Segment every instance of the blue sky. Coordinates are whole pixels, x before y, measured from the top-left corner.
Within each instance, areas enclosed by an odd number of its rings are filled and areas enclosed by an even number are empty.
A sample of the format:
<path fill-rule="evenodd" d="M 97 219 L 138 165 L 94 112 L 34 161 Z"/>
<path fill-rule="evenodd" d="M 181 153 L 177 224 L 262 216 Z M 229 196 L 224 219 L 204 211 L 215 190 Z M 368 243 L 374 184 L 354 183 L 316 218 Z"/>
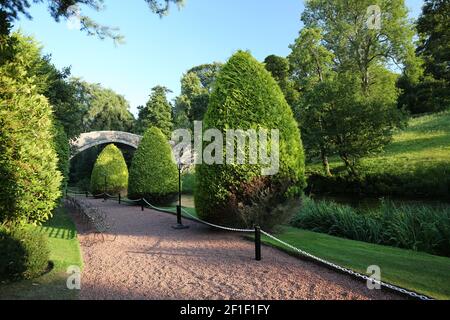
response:
<path fill-rule="evenodd" d="M 94 37 L 87 37 L 84 33 L 68 28 L 65 22 L 55 23 L 47 12 L 45 5 L 34 5 L 31 11 L 33 18 L 32 22 L 23 17 L 16 25 L 25 33 L 34 36 L 44 47 L 44 53 L 52 54 L 52 59 L 57 67 L 72 66 L 72 74 L 89 82 L 99 83 L 125 96 L 130 103 L 131 111 L 136 114 L 137 106 L 146 103 L 151 88 L 158 84 L 166 86 L 174 91 L 172 98 L 180 92 L 180 78 L 185 71 L 196 65 L 217 61 L 225 61 L 238 49 L 250 50 L 255 57 L 262 61 L 269 53 L 285 56 L 289 53 L 288 45 L 294 42 L 301 27 L 300 15 L 304 8 L 302 0 L 186 0 L 186 6 L 180 10 L 173 8 L 168 16 L 162 19 L 151 13 L 143 0 L 126 1 L 122 0 L 106 0 L 106 9 L 100 13 L 88 13 L 97 21 L 105 24 L 119 27 L 126 40 L 125 44 L 115 46 L 111 40 L 102 41 Z M 411 17 L 418 17 L 423 0 L 405 0 L 411 11 Z"/>

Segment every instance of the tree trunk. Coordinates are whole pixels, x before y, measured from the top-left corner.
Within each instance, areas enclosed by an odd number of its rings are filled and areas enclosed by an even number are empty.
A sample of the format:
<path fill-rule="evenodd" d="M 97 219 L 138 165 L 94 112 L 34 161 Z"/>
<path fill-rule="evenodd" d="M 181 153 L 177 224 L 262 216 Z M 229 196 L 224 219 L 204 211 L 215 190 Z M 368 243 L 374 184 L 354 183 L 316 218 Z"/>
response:
<path fill-rule="evenodd" d="M 341 155 L 341 159 L 343 160 L 350 175 L 356 178 L 358 177 L 358 173 L 355 167 L 351 162 L 347 155 Z"/>

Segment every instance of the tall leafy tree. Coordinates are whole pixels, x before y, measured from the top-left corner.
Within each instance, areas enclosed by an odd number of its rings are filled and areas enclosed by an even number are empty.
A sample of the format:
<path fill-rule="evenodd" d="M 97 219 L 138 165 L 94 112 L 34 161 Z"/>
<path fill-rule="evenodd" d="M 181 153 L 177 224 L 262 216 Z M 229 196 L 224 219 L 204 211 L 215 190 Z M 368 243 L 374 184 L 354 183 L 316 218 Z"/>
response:
<path fill-rule="evenodd" d="M 444 80 L 450 83 L 450 2 L 447 0 L 426 0 L 422 13 L 417 22 L 417 28 L 420 38 L 419 44 L 417 52 L 424 59 L 425 63 L 426 73 L 430 74 L 437 80 Z"/>
<path fill-rule="evenodd" d="M 306 5 L 302 18 L 306 28 L 321 28 L 324 46 L 334 54 L 335 64 L 339 72 L 355 72 L 359 76 L 363 92 L 367 93 L 370 87 L 376 80 L 370 68 L 379 64 L 386 66 L 392 64 L 400 66 L 414 65 L 411 61 L 415 59 L 413 40 L 414 32 L 412 23 L 408 20 L 408 11 L 403 0 L 309 0 Z M 377 17 L 371 10 L 375 4 L 380 10 L 380 24 L 376 23 Z"/>
<path fill-rule="evenodd" d="M 130 132 L 133 128 L 134 122 L 134 118 L 129 110 L 130 108 L 129 104 L 125 98 L 112 90 L 103 88 L 100 84 L 92 84 L 82 81 L 78 83 L 80 93 L 78 98 L 80 103 L 84 103 L 88 110 L 84 120 L 88 131 L 94 131 L 109 130 Z"/>
<path fill-rule="evenodd" d="M 189 72 L 184 75 L 181 81 L 181 95 L 176 98 L 175 103 L 175 116 L 177 127 L 192 128 L 194 120 L 202 120 L 206 111 L 208 106 L 210 93 L 208 87 L 203 86 L 201 80 L 197 74 L 193 72 Z"/>
<path fill-rule="evenodd" d="M 166 137 L 170 139 L 173 127 L 172 118 L 172 106 L 167 98 L 167 94 L 172 91 L 163 86 L 155 86 L 152 90 L 150 98 L 145 107 L 139 107 L 139 114 L 136 126 L 136 133 L 143 134 L 151 127 L 157 127 L 163 132 Z"/>
<path fill-rule="evenodd" d="M 319 29 L 315 28 L 303 28 L 300 33 L 294 44 L 290 46 L 292 51 L 288 58 L 291 68 L 291 76 L 303 93 L 302 97 L 297 102 L 294 108 L 294 112 L 298 121 L 302 124 L 303 138 L 305 147 L 310 158 L 319 156 L 323 164 L 324 171 L 327 176 L 331 176 L 328 157 L 332 154 L 333 147 L 328 135 L 324 121 L 330 111 L 328 105 L 323 101 L 321 92 L 324 88 L 318 88 L 315 94 L 309 96 L 308 92 L 315 92 L 315 86 L 335 77 L 334 64 L 334 54 L 323 45 L 323 37 Z"/>
<path fill-rule="evenodd" d="M 272 75 L 279 85 L 281 89 L 284 94 L 287 101 L 290 106 L 294 106 L 299 97 L 299 92 L 295 89 L 294 82 L 290 78 L 290 68 L 288 59 L 279 56 L 273 55 L 269 55 L 264 61 L 265 67 Z"/>

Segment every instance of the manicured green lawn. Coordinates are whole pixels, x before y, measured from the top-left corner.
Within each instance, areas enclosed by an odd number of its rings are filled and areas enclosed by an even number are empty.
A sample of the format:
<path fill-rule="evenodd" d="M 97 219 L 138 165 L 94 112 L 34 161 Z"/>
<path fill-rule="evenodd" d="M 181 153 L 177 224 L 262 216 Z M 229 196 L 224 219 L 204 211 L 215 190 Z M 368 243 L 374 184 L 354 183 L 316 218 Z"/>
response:
<path fill-rule="evenodd" d="M 291 227 L 282 227 L 276 236 L 280 239 L 296 247 L 316 256 L 361 273 L 366 273 L 368 266 L 377 265 L 381 268 L 383 281 L 438 299 L 450 299 L 450 258 L 435 256 L 424 253 L 344 239 L 323 234 L 316 233 Z M 277 247 L 291 253 L 296 253 L 275 241 L 264 236 L 262 240 L 266 243 Z"/>
<path fill-rule="evenodd" d="M 450 180 L 450 111 L 410 119 L 408 128 L 395 134 L 393 142 L 386 147 L 384 151 L 375 156 L 366 158 L 361 161 L 360 173 L 368 176 L 372 182 L 363 186 L 364 191 L 389 195 L 402 195 L 411 196 L 418 195 L 425 196 L 448 197 Z M 337 158 L 331 158 L 330 165 L 334 175 L 344 174 L 344 168 L 342 162 Z M 307 164 L 307 174 L 316 173 L 323 174 L 321 164 L 318 162 Z M 345 192 L 349 190 L 344 190 L 330 181 L 329 187 Z M 371 186 L 375 190 L 370 190 Z M 329 192 L 333 190 L 325 190 Z"/>
<path fill-rule="evenodd" d="M 55 300 L 78 299 L 78 291 L 68 290 L 66 286 L 67 276 L 66 271 L 69 266 L 78 266 L 82 269 L 83 265 L 75 226 L 63 208 L 58 208 L 55 213 L 54 217 L 43 226 L 36 228 L 48 237 L 48 242 L 50 250 L 50 258 L 54 265 L 53 271 L 37 279 L 18 282 L 5 285 L 0 285 L 0 299 L 10 299 Z"/>

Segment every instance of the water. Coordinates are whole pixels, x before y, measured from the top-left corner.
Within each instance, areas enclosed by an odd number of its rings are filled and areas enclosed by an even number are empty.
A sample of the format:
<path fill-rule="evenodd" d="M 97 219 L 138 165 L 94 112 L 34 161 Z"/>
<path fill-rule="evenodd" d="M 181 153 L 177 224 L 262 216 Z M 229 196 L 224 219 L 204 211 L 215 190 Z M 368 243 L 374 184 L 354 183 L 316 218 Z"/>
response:
<path fill-rule="evenodd" d="M 338 196 L 322 195 L 312 195 L 311 197 L 315 200 L 322 200 L 333 201 L 340 204 L 348 205 L 356 209 L 362 210 L 377 209 L 381 207 L 382 201 L 383 199 L 391 201 L 395 204 L 400 205 L 405 204 L 418 206 L 423 205 L 432 206 L 449 205 L 450 207 L 450 202 L 446 202 L 434 200 L 418 199 L 411 199 L 395 197 L 381 197 L 377 198 L 373 197 L 360 197 L 348 195 L 349 196 L 342 195 Z M 190 208 L 195 208 L 194 195 L 182 195 L 182 206 Z M 178 200 L 175 204 L 173 205 L 178 205 Z"/>

